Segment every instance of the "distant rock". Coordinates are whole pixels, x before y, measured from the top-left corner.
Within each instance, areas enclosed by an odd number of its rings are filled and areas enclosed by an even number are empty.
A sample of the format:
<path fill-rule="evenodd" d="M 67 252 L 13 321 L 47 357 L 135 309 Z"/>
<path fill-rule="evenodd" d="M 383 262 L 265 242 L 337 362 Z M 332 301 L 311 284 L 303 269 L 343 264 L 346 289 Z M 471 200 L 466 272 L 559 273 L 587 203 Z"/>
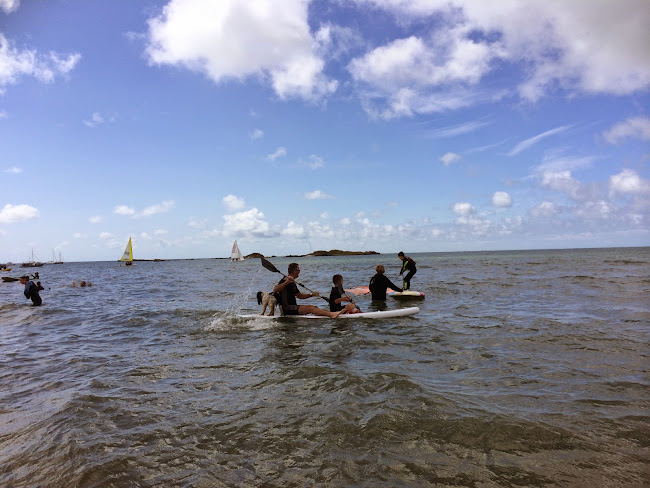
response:
<path fill-rule="evenodd" d="M 334 249 L 329 251 L 319 250 L 307 255 L 290 255 L 286 257 L 296 257 L 319 256 L 317 257 L 326 256 L 338 256 L 361 255 L 375 255 L 380 253 L 373 251 L 346 251 Z"/>

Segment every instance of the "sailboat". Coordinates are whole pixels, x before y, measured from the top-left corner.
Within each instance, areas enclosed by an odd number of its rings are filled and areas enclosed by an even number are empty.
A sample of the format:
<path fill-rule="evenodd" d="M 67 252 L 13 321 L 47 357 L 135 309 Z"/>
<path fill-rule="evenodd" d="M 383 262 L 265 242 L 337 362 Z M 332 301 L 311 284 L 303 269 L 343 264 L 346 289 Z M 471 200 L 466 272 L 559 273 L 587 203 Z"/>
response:
<path fill-rule="evenodd" d="M 36 262 L 34 258 L 34 253 L 32 248 L 32 252 L 31 261 L 25 262 L 21 264 L 21 267 L 40 267 L 44 265 L 44 263 L 38 262 Z"/>
<path fill-rule="evenodd" d="M 232 248 L 231 261 L 242 261 L 245 259 L 244 258 L 239 248 L 236 240 L 235 240 Z"/>
<path fill-rule="evenodd" d="M 130 237 L 124 252 L 122 256 L 119 261 L 125 261 L 125 265 L 132 265 L 133 257 L 132 244 L 131 237 Z"/>
<path fill-rule="evenodd" d="M 53 252 L 53 257 L 52 264 L 63 264 L 63 260 L 61 252 L 59 252 L 58 261 L 55 254 L 55 252 L 53 249 L 52 254 Z"/>

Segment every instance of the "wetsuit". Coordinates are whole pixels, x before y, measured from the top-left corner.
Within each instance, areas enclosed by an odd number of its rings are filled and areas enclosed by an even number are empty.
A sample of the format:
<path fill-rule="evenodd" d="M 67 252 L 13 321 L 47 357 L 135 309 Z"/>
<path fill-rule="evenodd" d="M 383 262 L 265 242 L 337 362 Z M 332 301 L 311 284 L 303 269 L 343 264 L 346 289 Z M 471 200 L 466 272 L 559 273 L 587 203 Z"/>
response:
<path fill-rule="evenodd" d="M 343 309 L 345 307 L 339 303 L 336 303 L 335 300 L 342 297 L 342 287 L 336 286 L 332 287 L 329 299 L 330 307 L 330 312 L 337 312 Z"/>
<path fill-rule="evenodd" d="M 298 306 L 296 302 L 296 295 L 299 291 L 295 282 L 292 282 L 286 286 L 279 292 L 277 293 L 278 297 L 278 302 L 280 305 L 283 315 L 299 315 L 298 310 Z M 286 280 L 286 278 L 282 278 L 278 284 L 283 284 Z"/>
<path fill-rule="evenodd" d="M 372 300 L 386 300 L 386 292 L 389 287 L 396 291 L 400 291 L 402 287 L 399 287 L 391 282 L 384 274 L 378 273 L 371 278 L 369 286 L 372 296 Z"/>
<path fill-rule="evenodd" d="M 403 291 L 410 289 L 410 281 L 413 276 L 417 271 L 416 266 L 416 262 L 406 255 L 402 261 L 402 267 L 400 272 L 400 276 L 405 270 L 409 270 L 407 274 L 404 278 L 404 282 Z"/>
<path fill-rule="evenodd" d="M 32 281 L 28 281 L 25 286 L 24 294 L 27 298 L 32 300 L 34 306 L 39 306 L 42 304 L 42 300 L 40 296 L 38 291 L 38 287 Z"/>

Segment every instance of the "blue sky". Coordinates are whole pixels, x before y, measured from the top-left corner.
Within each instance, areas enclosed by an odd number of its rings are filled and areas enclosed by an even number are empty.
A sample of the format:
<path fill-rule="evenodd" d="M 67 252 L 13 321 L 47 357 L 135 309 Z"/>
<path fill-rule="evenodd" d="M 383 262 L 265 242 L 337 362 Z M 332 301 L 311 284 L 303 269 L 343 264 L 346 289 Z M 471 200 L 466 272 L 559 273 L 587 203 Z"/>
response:
<path fill-rule="evenodd" d="M 525 2 L 481 2 L 457 0 L 296 0 L 243 2 L 232 0 L 98 0 L 0 1 L 0 262 L 27 260 L 33 248 L 38 259 L 50 260 L 54 249 L 70 261 L 118 259 L 131 235 L 136 258 L 227 257 L 236 238 L 243 253 L 302 254 L 319 248 L 411 252 L 649 245 L 650 241 L 650 31 L 650 11 L 646 0 L 532 0 Z"/>

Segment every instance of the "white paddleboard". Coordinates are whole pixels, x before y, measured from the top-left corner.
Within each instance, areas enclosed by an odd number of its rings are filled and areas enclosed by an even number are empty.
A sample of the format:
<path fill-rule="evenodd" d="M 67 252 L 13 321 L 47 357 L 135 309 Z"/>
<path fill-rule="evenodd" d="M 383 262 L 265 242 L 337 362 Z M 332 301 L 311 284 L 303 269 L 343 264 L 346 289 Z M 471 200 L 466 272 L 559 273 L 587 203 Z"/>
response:
<path fill-rule="evenodd" d="M 388 293 L 388 297 L 389 296 L 396 298 L 423 298 L 425 297 L 424 293 L 418 291 L 406 290 L 408 291 L 399 292 L 395 291 Z"/>
<path fill-rule="evenodd" d="M 367 312 L 354 314 L 341 314 L 336 320 L 341 319 L 364 318 L 371 318 L 375 319 L 401 317 L 417 314 L 421 310 L 417 307 L 410 307 L 393 310 Z M 254 319 L 304 319 L 330 319 L 326 316 L 304 315 L 298 315 L 282 316 L 278 314 L 273 316 L 254 314 L 237 315 L 241 318 Z"/>

